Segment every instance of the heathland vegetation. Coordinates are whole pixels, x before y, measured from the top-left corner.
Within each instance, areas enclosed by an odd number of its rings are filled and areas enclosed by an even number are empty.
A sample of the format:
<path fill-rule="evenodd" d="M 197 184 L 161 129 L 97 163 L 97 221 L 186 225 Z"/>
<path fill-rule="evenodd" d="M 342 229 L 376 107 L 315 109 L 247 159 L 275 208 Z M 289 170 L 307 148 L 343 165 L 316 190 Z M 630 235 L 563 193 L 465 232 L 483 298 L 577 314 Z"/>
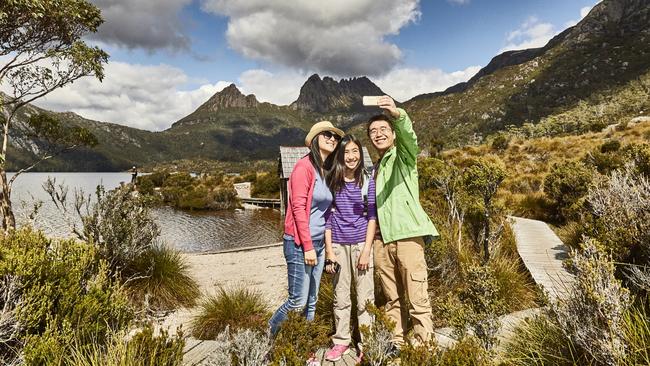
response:
<path fill-rule="evenodd" d="M 421 202 L 439 227 L 442 239 L 427 248 L 430 277 L 430 293 L 437 327 L 449 326 L 458 341 L 448 349 L 432 343 L 423 348 L 407 346 L 400 353 L 401 365 L 634 365 L 650 363 L 650 328 L 647 315 L 649 278 L 647 274 L 650 212 L 650 144 L 650 121 L 613 126 L 602 132 L 589 132 L 583 135 L 526 139 L 507 135 L 488 144 L 443 152 L 439 156 L 420 159 Z M 212 356 L 239 366 L 233 335 L 248 329 L 258 341 L 250 343 L 272 355 L 272 364 L 298 365 L 313 351 L 328 344 L 328 335 L 333 331 L 331 279 L 324 275 L 315 322 L 307 324 L 300 316 L 289 318 L 272 346 L 262 331 L 268 312 L 258 294 L 243 289 L 222 289 L 215 299 L 203 305 L 201 314 L 194 324 L 193 333 L 199 337 L 222 340 L 223 349 Z M 566 298 L 550 301 L 534 283 L 521 262 L 506 217 L 510 214 L 549 221 L 572 250 L 566 266 L 576 279 Z M 369 329 L 356 329 L 356 341 L 362 331 L 366 335 L 364 364 L 385 365 L 391 362 L 387 344 L 391 325 L 380 311 L 384 301 L 378 287 L 374 306 L 375 322 Z M 496 336 L 500 327 L 499 316 L 518 310 L 537 307 L 542 310 L 537 315 L 523 322 L 508 341 L 500 345 Z M 257 309 L 256 317 L 249 309 Z"/>
<path fill-rule="evenodd" d="M 421 202 L 439 229 L 442 238 L 426 248 L 435 325 L 452 328 L 457 342 L 447 349 L 434 343 L 401 349 L 401 365 L 627 365 L 650 364 L 648 308 L 650 284 L 650 141 L 647 7 L 640 1 L 605 0 L 577 27 L 561 34 L 544 49 L 530 51 L 531 59 L 501 67 L 471 82 L 460 92 L 414 99 L 405 105 L 418 122 L 421 145 L 433 156 L 419 159 Z M 125 188 L 105 193 L 100 187 L 91 201 L 49 181 L 46 188 L 72 230 L 70 239 L 54 239 L 30 228 L 13 229 L 4 150 L 0 152 L 0 196 L 4 233 L 0 239 L 0 363 L 11 365 L 179 365 L 185 338 L 154 331 L 152 315 L 182 307 L 199 306 L 189 333 L 198 338 L 218 341 L 219 349 L 206 361 L 214 365 L 302 365 L 310 352 L 327 345 L 333 326 L 331 277 L 323 276 L 316 320 L 310 323 L 293 313 L 272 343 L 264 331 L 269 310 L 264 298 L 249 287 L 223 288 L 203 301 L 182 257 L 159 240 L 159 230 L 147 210 L 153 201 L 187 209 L 224 209 L 238 206 L 231 183 L 251 180 L 255 196 L 277 195 L 276 173 L 245 173 L 239 178 L 208 170 L 192 175 L 163 169 L 139 178 L 140 196 Z M 13 98 L 0 97 L 6 135 L 25 102 L 86 74 L 102 78 L 103 51 L 85 46 L 82 36 L 102 23 L 97 9 L 83 0 L 40 1 L 32 0 L 1 3 L 3 44 L 29 45 L 14 32 L 57 24 L 57 31 L 75 31 L 62 38 L 58 32 L 18 32 L 23 36 L 38 34 L 34 63 L 41 54 L 53 55 L 42 48 L 60 40 L 60 65 L 78 65 L 77 73 L 43 84 L 45 89 Z M 507 214 L 539 219 L 551 223 L 572 252 L 566 266 L 576 276 L 566 298 L 551 300 L 536 286 L 519 258 Z M 190 153 L 190 162 L 224 145 L 226 157 L 235 157 L 240 146 L 250 149 L 264 142 L 264 154 L 274 153 L 269 146 L 275 137 L 301 138 L 304 121 L 295 113 L 283 122 L 270 116 L 276 107 L 265 104 L 252 130 L 224 130 L 225 144 L 205 143 L 192 135 L 176 142 Z M 372 327 L 354 330 L 356 342 L 365 334 L 364 363 L 379 366 L 395 361 L 387 346 L 391 325 L 382 312 L 383 298 L 378 285 Z M 37 116 L 29 121 L 28 130 L 62 141 L 63 148 L 96 143 L 85 129 L 47 129 L 57 123 Z M 540 314 L 522 323 L 508 342 L 498 344 L 499 316 L 515 311 L 539 307 Z M 206 134 L 215 117 L 203 109 L 195 121 L 207 124 L 201 129 L 186 120 L 176 126 L 178 131 Z M 49 81 L 47 74 L 33 73 L 17 64 L 14 74 L 0 72 L 0 81 L 23 76 Z M 240 110 L 224 120 L 231 126 L 244 126 L 242 117 L 256 112 Z M 255 130 L 267 124 L 275 129 L 261 140 Z M 611 12 L 621 2 L 634 11 Z M 605 23 L 613 16 L 620 16 L 621 24 Z M 477 143 L 444 151 L 442 147 Z M 165 152 L 165 146 L 141 144 Z"/>
<path fill-rule="evenodd" d="M 219 170 L 215 171 L 211 170 L 198 173 L 181 172 L 177 171 L 172 172 L 168 169 L 162 168 L 156 168 L 152 174 L 142 175 L 137 178 L 136 189 L 150 205 L 167 205 L 178 209 L 195 210 L 228 210 L 240 207 L 240 201 L 234 188 L 234 183 L 251 182 L 250 192 L 252 197 L 267 198 L 279 198 L 280 182 L 278 176 L 273 172 L 258 172 L 250 171 L 240 174 L 228 175 Z"/>
<path fill-rule="evenodd" d="M 195 304 L 199 291 L 180 255 L 159 240 L 159 230 L 142 201 L 125 188 L 105 193 L 100 186 L 92 203 L 80 192 L 69 198 L 66 188 L 49 180 L 47 188 L 63 219 L 71 224 L 71 239 L 53 239 L 29 228 L 22 228 L 7 234 L 0 241 L 0 363 L 10 365 L 178 365 L 181 359 L 184 341 L 180 332 L 176 337 L 153 331 L 152 314 Z"/>

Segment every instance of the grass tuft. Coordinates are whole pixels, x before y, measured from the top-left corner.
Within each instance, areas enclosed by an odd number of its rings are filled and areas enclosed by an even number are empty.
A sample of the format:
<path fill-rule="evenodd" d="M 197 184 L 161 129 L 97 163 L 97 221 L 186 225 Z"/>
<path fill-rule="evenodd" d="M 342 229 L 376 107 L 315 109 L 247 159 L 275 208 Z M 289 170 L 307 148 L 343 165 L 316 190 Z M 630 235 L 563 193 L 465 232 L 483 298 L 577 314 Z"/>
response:
<path fill-rule="evenodd" d="M 142 304 L 146 301 L 152 310 L 171 310 L 181 307 L 190 307 L 195 305 L 200 293 L 198 284 L 190 275 L 188 266 L 184 261 L 180 253 L 163 245 L 155 245 L 146 251 L 134 262 L 132 278 L 126 282 L 125 286 L 131 298 L 134 302 Z"/>
<path fill-rule="evenodd" d="M 250 329 L 264 331 L 267 326 L 267 321 L 270 316 L 267 303 L 262 294 L 258 291 L 240 285 L 233 288 L 228 288 L 220 287 L 215 295 L 210 296 L 202 302 L 200 312 L 194 319 L 192 323 L 192 333 L 194 337 L 204 340 L 215 339 L 217 335 L 228 327 L 233 331 L 240 329 Z"/>

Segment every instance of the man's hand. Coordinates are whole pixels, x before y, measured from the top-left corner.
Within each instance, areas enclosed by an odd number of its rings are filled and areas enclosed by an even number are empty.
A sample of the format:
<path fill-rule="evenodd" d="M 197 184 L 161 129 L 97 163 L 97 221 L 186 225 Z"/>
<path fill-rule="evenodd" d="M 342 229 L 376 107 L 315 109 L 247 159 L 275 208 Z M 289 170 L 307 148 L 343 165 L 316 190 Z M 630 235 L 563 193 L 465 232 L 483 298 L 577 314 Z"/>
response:
<path fill-rule="evenodd" d="M 379 98 L 378 102 L 378 106 L 383 109 L 387 110 L 394 119 L 398 118 L 400 117 L 400 113 L 396 106 L 394 101 L 391 97 L 384 95 Z"/>
<path fill-rule="evenodd" d="M 306 265 L 315 266 L 316 266 L 317 262 L 317 257 L 314 249 L 304 252 L 304 260 Z"/>

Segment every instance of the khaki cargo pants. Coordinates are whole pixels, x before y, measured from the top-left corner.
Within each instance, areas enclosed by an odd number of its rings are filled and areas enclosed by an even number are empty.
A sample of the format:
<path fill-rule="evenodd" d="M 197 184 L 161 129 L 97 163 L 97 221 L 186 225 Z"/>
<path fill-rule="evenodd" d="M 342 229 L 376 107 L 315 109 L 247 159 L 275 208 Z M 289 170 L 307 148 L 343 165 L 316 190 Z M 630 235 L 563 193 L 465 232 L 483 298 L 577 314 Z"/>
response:
<path fill-rule="evenodd" d="M 393 335 L 393 342 L 398 345 L 404 344 L 404 338 L 409 329 L 404 329 L 407 325 L 407 314 L 401 307 L 408 307 L 408 314 L 411 319 L 416 343 L 423 343 L 429 341 L 433 334 L 432 311 L 428 294 L 427 269 L 424 253 L 424 242 L 421 236 L 384 244 L 382 240 L 376 240 L 373 244 L 375 269 L 379 276 L 384 293 L 387 299 L 386 310 L 388 317 L 396 323 Z"/>

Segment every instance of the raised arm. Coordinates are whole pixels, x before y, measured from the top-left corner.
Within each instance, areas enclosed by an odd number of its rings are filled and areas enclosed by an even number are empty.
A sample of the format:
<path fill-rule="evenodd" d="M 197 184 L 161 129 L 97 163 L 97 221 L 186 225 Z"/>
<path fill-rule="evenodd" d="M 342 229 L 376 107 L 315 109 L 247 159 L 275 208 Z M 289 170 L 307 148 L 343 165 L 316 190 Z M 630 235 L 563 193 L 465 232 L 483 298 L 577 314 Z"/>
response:
<path fill-rule="evenodd" d="M 395 145 L 397 149 L 398 156 L 410 165 L 415 165 L 419 151 L 417 140 L 417 136 L 413 128 L 413 124 L 405 110 L 396 107 L 394 100 L 387 96 L 382 96 L 379 101 L 379 107 L 385 109 L 390 114 L 393 119 L 392 124 L 396 134 Z"/>

